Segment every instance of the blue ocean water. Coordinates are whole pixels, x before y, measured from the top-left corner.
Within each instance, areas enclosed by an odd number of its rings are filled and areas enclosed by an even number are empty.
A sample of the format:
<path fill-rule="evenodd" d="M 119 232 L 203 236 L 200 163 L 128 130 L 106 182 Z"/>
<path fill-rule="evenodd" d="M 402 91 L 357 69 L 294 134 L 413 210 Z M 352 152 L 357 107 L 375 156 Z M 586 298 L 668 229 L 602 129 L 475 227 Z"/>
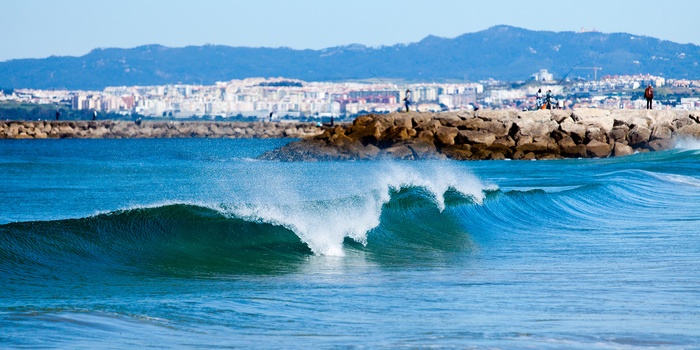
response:
<path fill-rule="evenodd" d="M 700 143 L 685 140 L 675 150 L 607 159 L 460 162 L 450 161 L 391 161 L 292 163 L 255 160 L 257 156 L 289 140 L 168 139 L 152 140 L 63 140 L 0 140 L 0 348 L 208 348 L 213 347 L 280 348 L 697 348 L 700 343 Z"/>

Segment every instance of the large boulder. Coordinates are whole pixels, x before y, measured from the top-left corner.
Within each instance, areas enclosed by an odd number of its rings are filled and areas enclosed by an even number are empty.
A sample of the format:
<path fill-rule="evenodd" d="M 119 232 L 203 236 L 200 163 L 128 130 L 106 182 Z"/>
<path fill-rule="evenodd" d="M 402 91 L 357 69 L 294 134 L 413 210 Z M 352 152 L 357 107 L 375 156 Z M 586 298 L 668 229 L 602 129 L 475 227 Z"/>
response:
<path fill-rule="evenodd" d="M 73 128 L 68 125 L 64 125 L 66 124 L 59 126 L 58 131 L 60 137 L 72 137 L 75 131 Z"/>
<path fill-rule="evenodd" d="M 626 143 L 627 141 L 628 134 L 630 130 L 628 126 L 626 125 L 624 125 L 614 126 L 609 135 L 610 139 L 616 142 L 622 143 Z"/>
<path fill-rule="evenodd" d="M 381 125 L 382 130 L 386 130 L 394 126 L 395 126 L 394 122 L 396 115 L 397 114 L 386 114 L 388 115 L 384 115 L 374 116 L 375 120 L 379 122 Z"/>
<path fill-rule="evenodd" d="M 613 149 L 613 156 L 617 157 L 622 156 L 630 155 L 634 153 L 634 150 L 629 146 L 619 142 L 615 142 Z"/>
<path fill-rule="evenodd" d="M 511 146 L 504 140 L 498 140 L 489 146 L 481 144 L 477 144 L 473 145 L 472 150 L 477 149 L 484 149 L 493 153 L 491 159 L 499 159 L 512 158 L 515 148 Z"/>
<path fill-rule="evenodd" d="M 457 128 L 453 127 L 447 127 L 443 126 L 438 128 L 437 132 L 435 134 L 436 141 L 442 146 L 449 146 L 455 144 L 455 137 L 461 132 Z"/>
<path fill-rule="evenodd" d="M 669 122 L 660 122 L 656 124 L 655 124 L 653 129 L 652 131 L 651 138 L 654 139 L 669 139 L 672 137 L 673 133 L 672 128 L 673 130 L 673 128 Z"/>
<path fill-rule="evenodd" d="M 428 131 L 434 134 L 435 134 L 440 127 L 442 127 L 442 124 L 437 120 L 432 120 L 421 124 L 420 125 L 415 127 L 415 131 L 416 129 L 419 133 L 422 131 Z"/>
<path fill-rule="evenodd" d="M 512 120 L 514 119 L 518 121 L 522 120 L 526 120 L 534 122 L 544 122 L 555 121 L 550 110 L 537 110 L 535 111 L 523 111 L 518 113 L 514 118 L 509 115 L 506 115 L 506 118 L 500 118 L 496 120 Z"/>
<path fill-rule="evenodd" d="M 399 142 L 408 140 L 415 136 L 416 132 L 414 129 L 409 129 L 403 126 L 395 126 L 386 131 L 382 137 L 380 141 L 380 147 L 388 147 L 395 144 Z"/>
<path fill-rule="evenodd" d="M 605 109 L 593 108 L 575 108 L 572 113 L 574 120 L 581 121 L 586 120 L 597 119 L 611 116 L 610 110 Z"/>
<path fill-rule="evenodd" d="M 417 113 L 412 115 L 412 124 L 414 128 L 429 122 L 433 120 L 433 115 L 424 113 Z"/>
<path fill-rule="evenodd" d="M 536 154 L 539 153 L 559 153 L 560 149 L 554 140 L 549 138 L 537 138 L 531 142 L 520 144 L 516 147 L 516 151 L 521 151 L 526 154 L 531 152 Z"/>
<path fill-rule="evenodd" d="M 439 121 L 442 126 L 449 127 L 456 127 L 462 124 L 463 123 L 463 119 L 458 116 L 459 115 L 446 113 L 447 114 L 441 114 L 434 118 L 438 121 Z"/>
<path fill-rule="evenodd" d="M 431 141 L 431 143 L 434 139 L 434 133 L 430 131 L 426 130 L 421 130 L 423 131 L 418 132 L 417 137 L 418 139 Z"/>
<path fill-rule="evenodd" d="M 486 121 L 480 126 L 479 130 L 486 132 L 496 137 L 504 137 L 509 135 L 509 132 L 513 124 L 513 121 L 507 120 L 501 121 Z"/>
<path fill-rule="evenodd" d="M 575 109 L 572 115 L 572 119 L 589 129 L 593 127 L 599 128 L 602 132 L 606 134 L 610 132 L 614 125 L 615 118 L 611 116 L 610 110 L 600 109 Z"/>
<path fill-rule="evenodd" d="M 700 139 L 700 124 L 694 124 L 692 125 L 684 126 L 677 131 L 677 135 L 683 137 L 691 137 Z"/>
<path fill-rule="evenodd" d="M 631 129 L 628 135 L 629 143 L 633 148 L 637 148 L 642 147 L 646 145 L 650 139 L 651 135 L 651 130 L 645 126 L 637 125 Z"/>
<path fill-rule="evenodd" d="M 693 119 L 688 115 L 684 115 L 684 116 L 679 117 L 676 121 L 674 125 L 676 130 L 680 129 L 686 126 L 696 124 L 696 121 Z"/>
<path fill-rule="evenodd" d="M 642 112 L 639 110 L 613 110 L 610 115 L 614 120 L 614 125 L 626 125 L 632 128 L 635 126 L 641 126 L 648 127 L 652 125 L 653 121 L 651 115 L 647 112 Z"/>
<path fill-rule="evenodd" d="M 565 118 L 559 125 L 561 131 L 567 134 L 572 137 L 575 141 L 580 143 L 585 139 L 586 135 L 586 128 L 584 125 L 577 123 L 571 118 Z"/>
<path fill-rule="evenodd" d="M 521 112 L 510 110 L 482 110 L 484 109 L 474 112 L 474 116 L 481 119 L 485 121 L 504 120 L 511 120 L 517 118 L 519 113 L 530 113 L 528 112 Z"/>
<path fill-rule="evenodd" d="M 353 139 L 358 140 L 364 144 L 372 144 L 376 145 L 382 137 L 382 133 L 383 129 L 381 123 L 377 121 L 373 121 L 367 124 L 355 125 L 352 129 L 347 130 L 354 130 L 348 136 Z"/>
<path fill-rule="evenodd" d="M 585 142 L 588 143 L 591 141 L 595 140 L 600 142 L 607 143 L 607 133 L 603 130 L 596 126 L 591 126 L 586 130 L 586 135 Z"/>
<path fill-rule="evenodd" d="M 554 109 L 556 110 L 550 110 L 551 114 L 551 118 L 557 122 L 558 123 L 560 123 L 567 118 L 570 118 L 572 115 L 571 111 L 559 110 Z"/>
<path fill-rule="evenodd" d="M 601 142 L 597 140 L 592 140 L 586 145 L 587 149 L 588 155 L 592 157 L 602 158 L 607 157 L 611 154 L 612 148 L 608 143 Z"/>
<path fill-rule="evenodd" d="M 651 150 L 656 151 L 668 150 L 673 148 L 675 144 L 675 141 L 670 138 L 665 138 L 667 139 L 655 139 L 651 141 L 650 141 L 648 146 Z"/>
<path fill-rule="evenodd" d="M 362 115 L 364 116 L 359 116 L 355 118 L 352 124 L 352 126 L 360 127 L 364 127 L 376 121 L 376 118 L 372 115 Z"/>
<path fill-rule="evenodd" d="M 472 159 L 473 153 L 471 150 L 471 145 L 467 144 L 455 144 L 457 145 L 448 146 L 441 149 L 440 152 L 446 156 L 451 159 L 460 160 L 468 160 Z"/>
<path fill-rule="evenodd" d="M 558 142 L 560 149 L 560 154 L 564 156 L 569 157 L 578 158 L 587 157 L 587 149 L 586 145 L 580 144 L 575 143 L 571 137 L 567 135 Z"/>
<path fill-rule="evenodd" d="M 516 145 L 515 141 L 509 136 L 504 136 L 506 137 L 502 137 L 496 138 L 492 145 L 494 145 L 500 147 L 505 147 L 513 149 Z"/>
<path fill-rule="evenodd" d="M 404 143 L 413 153 L 415 159 L 443 159 L 446 157 L 439 153 L 436 147 L 433 142 L 426 140 L 417 139 L 413 139 Z"/>
<path fill-rule="evenodd" d="M 459 143 L 476 144 L 481 144 L 489 146 L 496 140 L 496 136 L 494 134 L 487 131 L 479 130 L 481 131 L 467 130 L 459 130 L 458 133 L 457 139 Z"/>
<path fill-rule="evenodd" d="M 559 125 L 556 121 L 552 120 L 546 120 L 542 121 L 531 119 L 524 119 L 526 118 L 514 122 L 517 126 L 518 131 L 520 135 L 525 136 L 539 137 L 544 136 L 549 136 L 553 131 L 558 129 Z"/>
<path fill-rule="evenodd" d="M 673 125 L 679 119 L 687 115 L 687 112 L 683 111 L 667 110 L 650 110 L 649 112 L 654 124 L 658 124 Z"/>
<path fill-rule="evenodd" d="M 413 127 L 413 122 L 414 116 L 410 114 L 401 114 L 394 117 L 394 126 L 399 127 L 403 127 L 407 129 L 412 129 Z"/>

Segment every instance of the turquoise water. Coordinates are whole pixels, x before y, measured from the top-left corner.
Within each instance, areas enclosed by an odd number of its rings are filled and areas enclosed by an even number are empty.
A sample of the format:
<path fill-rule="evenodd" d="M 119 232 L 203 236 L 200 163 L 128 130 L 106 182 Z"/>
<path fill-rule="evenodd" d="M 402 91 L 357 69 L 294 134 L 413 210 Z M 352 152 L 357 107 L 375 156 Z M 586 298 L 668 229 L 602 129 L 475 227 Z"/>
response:
<path fill-rule="evenodd" d="M 287 140 L 0 140 L 0 348 L 132 348 L 136 347 L 347 348 L 697 348 L 700 337 L 700 144 L 688 141 L 671 151 L 608 159 L 518 162 L 514 161 L 339 162 L 287 163 L 254 160 L 257 155 L 284 144 Z"/>

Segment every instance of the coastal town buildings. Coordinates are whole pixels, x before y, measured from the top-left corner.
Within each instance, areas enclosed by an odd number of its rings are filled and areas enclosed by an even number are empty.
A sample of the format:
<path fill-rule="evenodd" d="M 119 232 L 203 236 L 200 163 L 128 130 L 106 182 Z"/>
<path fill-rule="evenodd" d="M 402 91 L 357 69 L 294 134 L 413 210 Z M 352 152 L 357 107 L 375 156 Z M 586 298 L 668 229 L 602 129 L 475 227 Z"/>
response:
<path fill-rule="evenodd" d="M 410 90 L 414 109 L 420 111 L 438 111 L 480 108 L 499 109 L 533 109 L 536 103 L 535 95 L 538 90 L 551 91 L 553 98 L 561 108 L 591 107 L 617 109 L 637 109 L 646 107 L 640 92 L 647 84 L 659 88 L 694 90 L 700 87 L 700 81 L 668 79 L 650 75 L 633 75 L 605 76 L 596 80 L 568 80 L 562 84 L 555 82 L 546 70 L 541 70 L 531 82 L 515 84 L 491 80 L 474 83 L 440 83 L 406 84 L 346 82 L 342 83 L 312 82 L 281 78 L 253 78 L 216 83 L 212 85 L 177 84 L 160 86 L 136 86 L 108 87 L 101 91 L 81 91 L 18 89 L 8 93 L 0 92 L 0 101 L 13 101 L 42 104 L 63 104 L 75 110 L 86 110 L 163 118 L 221 117 L 294 118 L 315 118 L 353 116 L 364 113 L 388 113 L 402 109 L 406 90 Z M 700 89 L 698 94 L 679 97 L 672 101 L 657 100 L 656 109 L 700 109 Z"/>

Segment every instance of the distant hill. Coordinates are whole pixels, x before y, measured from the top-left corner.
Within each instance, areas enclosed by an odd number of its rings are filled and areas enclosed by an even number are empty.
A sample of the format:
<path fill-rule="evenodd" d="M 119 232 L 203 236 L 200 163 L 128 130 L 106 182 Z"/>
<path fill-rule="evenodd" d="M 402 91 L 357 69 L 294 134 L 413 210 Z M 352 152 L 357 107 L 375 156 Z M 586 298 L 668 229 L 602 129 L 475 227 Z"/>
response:
<path fill-rule="evenodd" d="M 574 66 L 598 66 L 604 69 L 598 74 L 650 74 L 676 78 L 700 79 L 700 45 L 680 44 L 654 38 L 624 33 L 588 33 L 534 31 L 508 26 L 496 26 L 486 30 L 462 35 L 452 39 L 429 36 L 419 42 L 374 48 L 361 45 L 340 46 L 321 50 L 296 50 L 288 48 L 253 48 L 210 45 L 170 48 L 158 45 L 150 45 L 127 49 L 96 49 L 81 57 L 51 57 L 43 59 L 22 59 L 0 62 L 0 87 L 8 88 L 75 89 L 102 89 L 107 86 L 156 85 L 179 83 L 204 84 L 250 77 L 285 77 L 313 81 L 335 81 L 385 78 L 412 81 L 424 81 L 477 80 L 491 78 L 503 80 L 525 80 L 540 69 L 547 69 L 558 77 L 562 77 Z M 572 75 L 586 75 L 590 73 L 578 71 Z"/>

